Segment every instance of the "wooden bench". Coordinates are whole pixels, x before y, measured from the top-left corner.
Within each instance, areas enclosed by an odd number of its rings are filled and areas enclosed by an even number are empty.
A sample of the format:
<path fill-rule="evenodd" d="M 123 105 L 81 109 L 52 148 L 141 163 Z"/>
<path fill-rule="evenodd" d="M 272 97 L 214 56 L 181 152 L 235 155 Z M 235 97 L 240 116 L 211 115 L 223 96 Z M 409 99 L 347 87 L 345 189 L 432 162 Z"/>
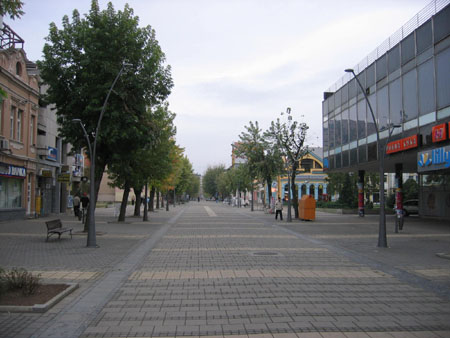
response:
<path fill-rule="evenodd" d="M 60 219 L 55 219 L 57 220 L 51 220 L 46 222 L 47 230 L 47 237 L 46 241 L 54 234 L 58 234 L 60 239 L 62 233 L 69 232 L 72 239 L 72 228 L 63 228 L 62 223 Z"/>

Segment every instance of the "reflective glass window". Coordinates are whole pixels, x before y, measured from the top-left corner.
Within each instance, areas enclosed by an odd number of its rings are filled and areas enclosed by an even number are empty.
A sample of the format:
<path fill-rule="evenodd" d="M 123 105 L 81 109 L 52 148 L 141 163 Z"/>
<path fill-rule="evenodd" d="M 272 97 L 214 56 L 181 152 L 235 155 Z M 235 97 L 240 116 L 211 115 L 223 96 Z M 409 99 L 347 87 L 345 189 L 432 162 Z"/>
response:
<path fill-rule="evenodd" d="M 437 104 L 439 109 L 446 107 L 450 104 L 450 48 L 447 48 L 446 50 L 440 53 L 436 57 L 436 71 L 437 93 Z"/>
<path fill-rule="evenodd" d="M 349 130 L 350 142 L 357 140 L 357 118 L 356 105 L 352 105 L 349 110 Z"/>
<path fill-rule="evenodd" d="M 327 99 L 328 103 L 328 113 L 330 113 L 335 109 L 334 100 L 335 95 L 332 95 Z"/>
<path fill-rule="evenodd" d="M 350 165 L 356 165 L 357 163 L 357 150 L 359 149 L 354 148 L 356 149 L 351 149 L 350 152 Z"/>
<path fill-rule="evenodd" d="M 380 131 L 386 128 L 388 123 L 389 117 L 388 96 L 388 86 L 385 86 L 377 91 L 377 110 L 376 108 L 377 114 L 379 131 Z"/>
<path fill-rule="evenodd" d="M 342 103 L 344 103 L 348 102 L 348 84 L 344 85 L 346 86 L 343 86 L 342 91 Z"/>
<path fill-rule="evenodd" d="M 335 146 L 338 147 L 342 145 L 342 141 L 341 126 L 341 114 L 340 114 L 335 117 Z"/>
<path fill-rule="evenodd" d="M 396 70 L 400 67 L 400 49 L 399 45 L 397 45 L 389 51 L 388 56 L 388 67 L 389 73 L 391 73 Z"/>
<path fill-rule="evenodd" d="M 435 44 L 449 35 L 450 35 L 450 6 L 447 6 L 447 7 L 435 15 L 434 20 L 434 42 Z"/>
<path fill-rule="evenodd" d="M 358 137 L 359 139 L 367 137 L 366 136 L 366 101 L 364 100 L 360 100 L 357 105 L 358 125 Z"/>
<path fill-rule="evenodd" d="M 369 86 L 367 85 L 366 84 L 366 70 L 364 70 L 364 71 L 357 75 L 358 79 L 363 87 L 363 88 L 367 88 Z M 363 93 L 358 83 L 354 84 L 356 85 L 358 95 Z"/>
<path fill-rule="evenodd" d="M 355 79 L 354 78 L 348 83 L 349 93 L 349 99 L 351 99 L 355 97 L 356 95 L 356 88 L 357 84 Z"/>
<path fill-rule="evenodd" d="M 366 145 L 363 145 L 358 147 L 358 162 L 361 163 L 366 162 L 367 160 L 367 152 Z"/>
<path fill-rule="evenodd" d="M 417 54 L 421 53 L 430 47 L 431 47 L 432 43 L 432 34 L 431 19 L 430 19 L 416 30 L 417 50 Z"/>
<path fill-rule="evenodd" d="M 344 151 L 342 154 L 342 166 L 344 167 L 348 167 L 349 165 L 349 151 Z"/>
<path fill-rule="evenodd" d="M 387 76 L 387 56 L 386 54 L 384 55 L 376 61 L 376 80 L 377 82 Z"/>
<path fill-rule="evenodd" d="M 341 106 L 342 102 L 342 89 L 339 89 L 334 96 L 335 96 L 335 108 L 337 108 Z"/>
<path fill-rule="evenodd" d="M 374 143 L 368 144 L 367 147 L 368 161 L 376 161 L 377 159 L 377 146 L 376 142 Z"/>
<path fill-rule="evenodd" d="M 405 122 L 412 119 L 417 118 L 418 114 L 418 99 L 417 90 L 416 71 L 415 69 L 402 76 L 403 88 L 404 115 Z"/>
<path fill-rule="evenodd" d="M 394 124 L 398 124 L 402 122 L 402 97 L 401 82 L 400 78 L 389 84 L 389 96 L 390 118 L 390 122 Z"/>
<path fill-rule="evenodd" d="M 377 132 L 376 131 L 375 123 L 374 123 L 372 115 L 368 106 L 367 107 L 367 136 L 368 136 Z M 377 119 L 376 111 L 377 107 L 376 102 L 376 96 L 377 95 L 373 94 L 368 97 L 368 98 L 372 108 L 374 115 L 375 113 L 375 118 Z"/>
<path fill-rule="evenodd" d="M 404 64 L 414 58 L 415 54 L 415 48 L 414 33 L 411 33 L 410 35 L 403 40 L 402 39 L 401 46 L 401 54 L 402 64 Z"/>
<path fill-rule="evenodd" d="M 341 168 L 342 166 L 342 153 L 338 153 L 340 154 L 336 154 L 335 159 L 336 163 L 335 161 L 335 167 L 337 168 Z"/>
<path fill-rule="evenodd" d="M 347 109 L 342 112 L 342 144 L 346 144 L 349 143 L 349 129 L 348 125 L 349 113 L 348 109 Z"/>
<path fill-rule="evenodd" d="M 329 143 L 328 126 L 328 122 L 324 122 L 323 125 L 323 143 L 324 151 L 327 151 L 329 148 Z"/>
<path fill-rule="evenodd" d="M 366 70 L 366 87 L 364 88 L 370 87 L 375 84 L 375 65 L 373 62 Z M 362 84 L 364 85 L 363 81 Z"/>
<path fill-rule="evenodd" d="M 435 92 L 434 83 L 433 64 L 433 60 L 431 59 L 418 67 L 418 78 L 419 100 L 419 111 L 420 115 L 426 114 L 435 110 Z"/>

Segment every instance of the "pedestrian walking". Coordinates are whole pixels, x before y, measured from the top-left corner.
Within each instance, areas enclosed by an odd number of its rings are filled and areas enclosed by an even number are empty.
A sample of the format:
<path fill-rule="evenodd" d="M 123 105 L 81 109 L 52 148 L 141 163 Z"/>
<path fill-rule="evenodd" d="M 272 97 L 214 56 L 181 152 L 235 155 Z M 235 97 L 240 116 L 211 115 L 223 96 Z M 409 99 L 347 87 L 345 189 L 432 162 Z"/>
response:
<path fill-rule="evenodd" d="M 74 212 L 75 216 L 79 218 L 80 218 L 80 198 L 78 194 L 76 194 L 73 200 Z"/>
<path fill-rule="evenodd" d="M 282 215 L 283 205 L 281 199 L 282 198 L 278 198 L 278 200 L 275 204 L 276 213 L 275 218 L 276 220 L 279 214 L 280 216 L 280 220 L 283 220 L 283 213 Z"/>

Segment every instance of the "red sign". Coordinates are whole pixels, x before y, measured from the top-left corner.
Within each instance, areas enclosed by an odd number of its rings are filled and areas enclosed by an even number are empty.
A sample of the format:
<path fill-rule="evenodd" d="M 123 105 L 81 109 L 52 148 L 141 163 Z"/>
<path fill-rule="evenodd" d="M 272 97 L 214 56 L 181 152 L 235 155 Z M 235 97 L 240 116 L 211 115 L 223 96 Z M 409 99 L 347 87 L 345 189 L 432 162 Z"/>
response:
<path fill-rule="evenodd" d="M 439 142 L 444 140 L 447 138 L 446 131 L 446 124 L 444 123 L 433 127 L 432 130 L 432 142 Z"/>
<path fill-rule="evenodd" d="M 389 154 L 407 150 L 410 149 L 418 147 L 418 139 L 417 134 L 415 135 L 398 140 L 388 143 L 386 149 L 386 153 Z"/>

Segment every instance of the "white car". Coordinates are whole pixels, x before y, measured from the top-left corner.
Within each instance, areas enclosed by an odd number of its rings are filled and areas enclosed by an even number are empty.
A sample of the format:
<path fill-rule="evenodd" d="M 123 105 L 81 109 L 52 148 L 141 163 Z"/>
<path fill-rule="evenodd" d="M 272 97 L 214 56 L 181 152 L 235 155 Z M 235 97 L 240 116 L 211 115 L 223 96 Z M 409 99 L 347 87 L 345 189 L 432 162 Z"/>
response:
<path fill-rule="evenodd" d="M 408 200 L 403 203 L 403 207 L 404 213 L 405 216 L 409 216 L 411 214 L 418 214 L 419 212 L 419 205 L 418 207 L 419 202 L 418 199 L 414 199 L 412 200 Z"/>

